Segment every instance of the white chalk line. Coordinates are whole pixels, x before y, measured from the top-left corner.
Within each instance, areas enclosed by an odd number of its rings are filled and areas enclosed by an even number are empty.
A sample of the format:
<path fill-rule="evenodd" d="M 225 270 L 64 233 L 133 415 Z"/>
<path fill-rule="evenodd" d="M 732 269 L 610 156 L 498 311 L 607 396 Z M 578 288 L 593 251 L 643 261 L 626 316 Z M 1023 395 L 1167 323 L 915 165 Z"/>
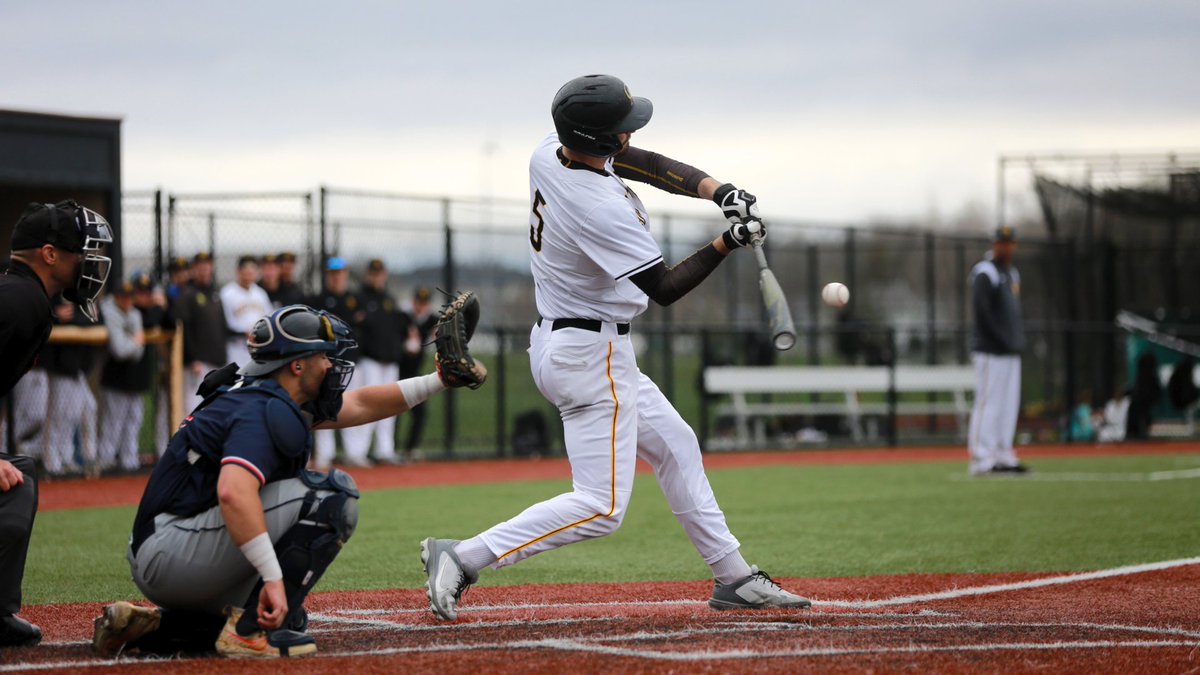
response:
<path fill-rule="evenodd" d="M 949 475 L 953 481 L 973 481 L 999 479 L 1004 480 L 1043 482 L 1152 482 L 1200 478 L 1200 468 L 1156 471 L 1150 472 L 1068 472 L 1036 471 L 1025 474 L 1011 474 L 979 476 L 971 476 L 958 473 Z"/>
<path fill-rule="evenodd" d="M 876 600 L 842 601 L 830 600 L 826 601 L 814 600 L 814 606 L 820 605 L 861 609 L 927 602 L 1039 588 L 1142 573 L 1200 564 L 1200 556 L 1182 559 L 1137 565 L 1034 579 L 1018 582 L 964 588 L 932 593 L 920 594 Z"/>

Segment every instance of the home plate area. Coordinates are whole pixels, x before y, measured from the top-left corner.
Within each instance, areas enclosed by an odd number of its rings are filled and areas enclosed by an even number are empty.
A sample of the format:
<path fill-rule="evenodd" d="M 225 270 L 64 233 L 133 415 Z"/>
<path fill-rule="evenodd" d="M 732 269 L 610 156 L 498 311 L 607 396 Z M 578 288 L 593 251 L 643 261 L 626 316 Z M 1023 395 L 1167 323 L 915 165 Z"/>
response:
<path fill-rule="evenodd" d="M 343 667 L 356 672 L 493 672 L 499 668 L 521 672 L 769 672 L 934 669 L 940 672 L 974 671 L 1183 672 L 1200 667 L 1200 558 L 1079 573 L 979 575 L 916 575 L 830 579 L 787 579 L 784 586 L 815 599 L 813 609 L 718 612 L 706 607 L 711 584 L 703 582 L 476 587 L 465 593 L 457 623 L 435 621 L 420 589 L 315 594 L 309 601 L 310 629 L 321 650 L 314 658 L 287 663 L 289 672 L 327 672 Z M 163 662 L 126 656 L 115 661 L 95 658 L 88 651 L 77 618 L 68 632 L 78 639 L 13 651 L 14 661 L 0 662 L 0 672 L 24 669 L 105 670 L 117 665 L 137 670 Z M 268 663 L 230 663 L 203 657 L 172 660 L 172 672 L 269 672 Z M 31 619 L 48 619 L 43 608 L 30 608 Z"/>

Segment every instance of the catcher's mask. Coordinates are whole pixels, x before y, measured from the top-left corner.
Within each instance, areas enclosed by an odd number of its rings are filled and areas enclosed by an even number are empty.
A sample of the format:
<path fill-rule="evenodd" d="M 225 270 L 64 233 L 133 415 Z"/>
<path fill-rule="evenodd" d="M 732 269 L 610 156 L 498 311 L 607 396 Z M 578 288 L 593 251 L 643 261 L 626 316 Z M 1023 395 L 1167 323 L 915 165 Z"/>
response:
<path fill-rule="evenodd" d="M 563 85 L 554 97 L 551 112 L 559 140 L 565 147 L 593 156 L 608 157 L 616 154 L 623 148 L 617 134 L 633 132 L 643 127 L 650 121 L 653 111 L 652 103 L 647 98 L 631 96 L 627 86 L 618 78 L 608 75 L 587 75 L 574 79 Z"/>
<path fill-rule="evenodd" d="M 98 213 L 71 200 L 65 200 L 54 204 L 31 204 L 21 216 L 14 228 L 12 247 L 14 251 L 39 247 L 46 244 L 83 256 L 74 286 L 63 291 L 63 298 L 78 305 L 83 313 L 93 322 L 99 320 L 95 300 L 102 291 L 112 266 L 111 258 L 105 255 L 107 246 L 113 242 L 112 228 L 106 219 Z"/>
<path fill-rule="evenodd" d="M 300 358 L 323 352 L 327 354 L 331 363 L 314 404 L 314 423 L 329 420 L 335 420 L 342 404 L 342 396 L 352 377 L 355 366 L 353 362 L 339 357 L 357 345 L 352 329 L 335 315 L 303 305 L 291 305 L 277 310 L 257 321 L 248 338 L 248 347 L 252 360 L 239 369 L 240 374 L 248 376 L 265 376 Z"/>

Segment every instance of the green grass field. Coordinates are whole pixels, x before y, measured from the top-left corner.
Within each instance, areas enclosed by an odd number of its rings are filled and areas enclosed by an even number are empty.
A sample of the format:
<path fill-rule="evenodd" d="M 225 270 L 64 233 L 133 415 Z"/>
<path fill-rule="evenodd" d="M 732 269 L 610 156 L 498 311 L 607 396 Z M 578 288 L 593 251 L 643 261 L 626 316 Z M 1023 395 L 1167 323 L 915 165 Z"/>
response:
<path fill-rule="evenodd" d="M 1035 466 L 1042 479 L 966 479 L 961 462 L 866 466 L 781 466 L 710 471 L 710 481 L 748 560 L 780 577 L 834 577 L 901 573 L 1051 571 L 1095 569 L 1200 555 L 1200 479 L 1045 481 L 1056 472 L 1130 474 L 1200 468 L 1200 454 L 1039 460 Z M 415 588 L 424 583 L 417 547 L 423 536 L 463 538 L 569 487 L 567 481 L 536 482 L 377 491 L 363 495 L 359 531 L 322 581 L 319 590 Z M 708 571 L 686 540 L 651 476 L 638 476 L 630 511 L 620 531 L 609 538 L 578 544 L 534 558 L 500 572 L 484 572 L 484 585 L 659 580 L 709 579 Z M 124 556 L 133 507 L 39 513 L 24 583 L 26 605 L 137 598 Z"/>

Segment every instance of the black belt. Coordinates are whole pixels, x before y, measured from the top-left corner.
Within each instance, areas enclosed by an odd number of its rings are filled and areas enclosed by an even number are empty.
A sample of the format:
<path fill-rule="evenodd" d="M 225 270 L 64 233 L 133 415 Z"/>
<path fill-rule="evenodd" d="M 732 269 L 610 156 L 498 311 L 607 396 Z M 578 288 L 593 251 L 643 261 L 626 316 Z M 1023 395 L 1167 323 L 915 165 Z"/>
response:
<path fill-rule="evenodd" d="M 555 331 L 566 328 L 577 328 L 599 333 L 602 330 L 603 322 L 599 320 L 589 319 L 567 318 L 569 319 L 557 319 L 553 320 L 551 330 Z M 616 326 L 618 335 L 627 335 L 630 331 L 630 323 L 617 323 Z M 540 317 L 537 322 L 539 326 L 543 323 Z"/>

